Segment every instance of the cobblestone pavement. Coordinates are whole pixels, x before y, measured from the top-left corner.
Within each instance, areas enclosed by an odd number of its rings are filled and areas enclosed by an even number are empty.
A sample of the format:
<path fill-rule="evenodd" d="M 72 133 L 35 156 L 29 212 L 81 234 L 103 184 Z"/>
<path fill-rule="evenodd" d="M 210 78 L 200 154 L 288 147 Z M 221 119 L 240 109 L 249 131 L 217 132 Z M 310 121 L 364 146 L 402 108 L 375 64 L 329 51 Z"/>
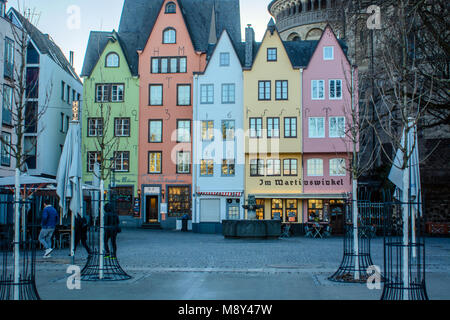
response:
<path fill-rule="evenodd" d="M 49 259 L 43 259 L 38 253 L 37 264 L 37 277 L 38 289 L 43 299 L 88 299 L 125 299 L 380 299 L 381 290 L 368 290 L 365 285 L 333 283 L 326 279 L 337 270 L 342 258 L 343 246 L 343 238 L 313 239 L 301 237 L 295 237 L 272 240 L 254 240 L 226 239 L 221 235 L 206 235 L 180 232 L 133 229 L 124 229 L 118 237 L 118 258 L 123 269 L 134 277 L 129 281 L 113 283 L 92 283 L 82 282 L 84 288 L 80 292 L 68 290 L 65 284 L 67 279 L 66 268 L 71 262 L 68 249 L 56 250 Z M 431 299 L 450 299 L 450 238 L 426 238 L 427 288 Z M 374 238 L 372 242 L 372 259 L 375 265 L 383 266 L 383 238 Z M 75 263 L 81 267 L 85 264 L 86 252 L 80 247 Z"/>

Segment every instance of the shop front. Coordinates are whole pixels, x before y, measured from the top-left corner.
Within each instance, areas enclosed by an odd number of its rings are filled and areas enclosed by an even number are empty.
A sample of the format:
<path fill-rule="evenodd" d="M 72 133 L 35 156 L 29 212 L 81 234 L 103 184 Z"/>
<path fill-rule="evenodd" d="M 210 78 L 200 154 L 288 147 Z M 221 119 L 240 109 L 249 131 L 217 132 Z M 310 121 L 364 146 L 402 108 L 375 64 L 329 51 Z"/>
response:
<path fill-rule="evenodd" d="M 209 192 L 197 192 L 195 198 L 196 211 L 197 213 L 193 220 L 193 231 L 199 233 L 208 233 L 212 234 L 217 233 L 222 233 L 222 220 L 239 220 L 244 218 L 244 212 L 242 207 L 243 203 L 243 191 L 237 191 L 232 192 L 228 191 L 220 192 L 214 191 Z"/>
<path fill-rule="evenodd" d="M 305 200 L 305 211 L 307 214 L 305 217 L 305 223 L 315 223 L 326 224 L 330 226 L 332 234 L 341 235 L 344 233 L 344 229 L 345 205 L 345 200 L 341 198 L 337 199 L 311 199 Z"/>

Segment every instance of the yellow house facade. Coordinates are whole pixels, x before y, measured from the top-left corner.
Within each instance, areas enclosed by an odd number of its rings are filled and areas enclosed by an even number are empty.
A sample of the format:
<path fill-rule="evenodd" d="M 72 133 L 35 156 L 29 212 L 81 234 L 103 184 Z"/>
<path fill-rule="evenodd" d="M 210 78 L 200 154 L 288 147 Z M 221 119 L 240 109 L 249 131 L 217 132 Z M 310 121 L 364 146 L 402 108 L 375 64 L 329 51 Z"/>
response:
<path fill-rule="evenodd" d="M 292 60 L 297 44 L 284 43 L 271 20 L 251 66 L 244 69 L 244 129 L 246 133 L 245 140 L 245 197 L 253 195 L 257 200 L 257 204 L 265 206 L 257 211 L 257 218 L 263 220 L 280 219 L 284 222 L 297 223 L 302 223 L 303 203 L 301 199 L 303 174 L 302 165 L 302 96 L 301 69 Z"/>

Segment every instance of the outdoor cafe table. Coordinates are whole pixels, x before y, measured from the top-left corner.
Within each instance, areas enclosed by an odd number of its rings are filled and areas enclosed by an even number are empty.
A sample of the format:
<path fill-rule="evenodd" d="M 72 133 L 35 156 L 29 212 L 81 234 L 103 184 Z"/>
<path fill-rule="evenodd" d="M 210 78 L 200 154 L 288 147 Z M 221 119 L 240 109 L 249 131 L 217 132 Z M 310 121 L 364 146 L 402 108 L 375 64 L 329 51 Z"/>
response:
<path fill-rule="evenodd" d="M 313 238 L 317 238 L 318 237 L 323 238 L 323 233 L 325 229 L 325 227 L 329 224 L 325 222 L 307 222 L 308 225 L 312 227 L 313 233 Z"/>

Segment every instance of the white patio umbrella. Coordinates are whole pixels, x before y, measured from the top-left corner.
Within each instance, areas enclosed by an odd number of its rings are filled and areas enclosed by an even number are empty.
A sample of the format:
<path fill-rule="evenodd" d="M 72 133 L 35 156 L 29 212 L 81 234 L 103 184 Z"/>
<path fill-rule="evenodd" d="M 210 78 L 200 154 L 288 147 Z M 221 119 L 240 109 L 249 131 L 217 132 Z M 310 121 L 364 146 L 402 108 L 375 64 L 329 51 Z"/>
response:
<path fill-rule="evenodd" d="M 398 150 L 392 167 L 388 179 L 395 184 L 397 188 L 396 192 L 400 190 L 402 194 L 403 210 L 403 281 L 405 288 L 409 287 L 409 257 L 408 246 L 410 243 L 410 229 L 411 231 L 411 242 L 413 245 L 416 241 L 415 219 L 419 216 L 422 216 L 421 199 L 420 169 L 419 164 L 418 142 L 417 133 L 417 128 L 410 117 L 408 127 L 410 128 L 407 139 L 407 151 L 410 156 L 407 164 L 404 170 L 399 169 L 403 166 L 403 153 L 401 149 Z M 404 150 L 406 132 L 404 128 L 401 143 Z M 404 299 L 407 300 L 409 295 L 408 289 L 404 291 Z M 411 252 L 414 259 L 417 254 L 415 246 Z M 411 218 L 411 229 L 409 226 L 409 218 Z M 409 207 L 412 209 L 410 214 Z"/>
<path fill-rule="evenodd" d="M 57 188 L 56 192 L 59 197 L 59 204 L 62 209 L 63 218 L 67 216 L 69 209 L 72 211 L 71 224 L 71 256 L 74 257 L 74 231 L 75 215 L 83 216 L 83 194 L 81 181 L 82 177 L 81 162 L 81 134 L 80 123 L 77 121 L 71 121 L 62 153 L 59 164 L 56 181 L 57 181 Z M 67 205 L 67 200 L 70 199 L 69 208 Z"/>

